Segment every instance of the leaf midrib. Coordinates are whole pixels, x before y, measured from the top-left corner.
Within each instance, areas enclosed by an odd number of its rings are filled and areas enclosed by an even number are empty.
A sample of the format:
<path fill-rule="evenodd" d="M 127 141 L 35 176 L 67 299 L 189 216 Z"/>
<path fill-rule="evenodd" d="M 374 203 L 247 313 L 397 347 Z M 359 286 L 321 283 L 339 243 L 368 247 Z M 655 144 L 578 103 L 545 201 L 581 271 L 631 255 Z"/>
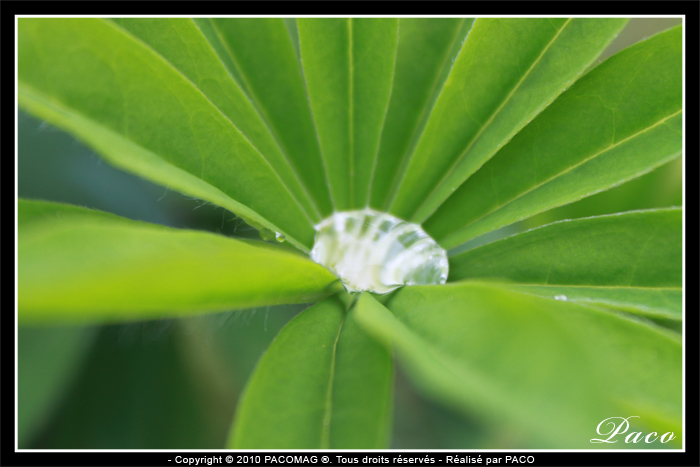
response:
<path fill-rule="evenodd" d="M 415 211 L 417 213 L 421 211 L 423 207 L 432 197 L 435 193 L 452 174 L 456 168 L 473 146 L 512 97 L 549 49 L 559 36 L 570 23 L 573 18 L 568 18 L 566 21 L 545 47 L 540 54 L 499 106 L 482 126 L 463 152 L 458 157 L 424 200 Z M 440 206 L 439 204 L 420 219 L 413 219 L 414 222 L 421 223 L 428 219 Z M 486 159 L 480 164 L 483 165 L 489 159 Z M 476 170 L 481 168 L 477 166 Z M 568 86 L 568 83 L 563 86 Z M 493 156 L 494 152 L 489 158 Z"/>
<path fill-rule="evenodd" d="M 338 330 L 333 346 L 329 379 L 326 395 L 324 414 L 322 421 L 322 428 L 320 444 L 320 449 L 330 449 L 330 436 L 333 408 L 333 391 L 334 387 L 336 359 L 338 343 L 347 318 L 347 314 L 345 314 Z"/>
<path fill-rule="evenodd" d="M 353 31 L 352 18 L 348 18 L 348 35 L 349 87 L 349 103 L 348 107 L 349 117 L 349 123 L 348 127 L 349 137 L 349 154 L 350 176 L 349 192 L 350 202 L 350 206 L 354 205 L 355 165 L 354 116 L 354 68 L 353 45 Z"/>

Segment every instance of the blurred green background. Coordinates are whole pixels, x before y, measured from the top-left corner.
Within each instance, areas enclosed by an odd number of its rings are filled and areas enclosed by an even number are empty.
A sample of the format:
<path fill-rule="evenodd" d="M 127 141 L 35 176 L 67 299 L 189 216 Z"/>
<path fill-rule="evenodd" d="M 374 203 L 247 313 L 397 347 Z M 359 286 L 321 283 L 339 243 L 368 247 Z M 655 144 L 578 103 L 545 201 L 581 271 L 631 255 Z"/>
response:
<path fill-rule="evenodd" d="M 279 330 L 305 306 L 292 305 L 221 313 L 195 318 L 88 327 L 20 327 L 18 335 L 18 442 L 20 448 L 44 449 L 109 449 L 128 448 L 215 449 L 223 447 L 239 395 L 257 361 Z M 129 218 L 181 228 L 200 229 L 238 237 L 258 238 L 257 232 L 227 210 L 192 199 L 109 166 L 72 137 L 20 111 L 18 118 L 18 189 L 20 197 L 66 202 L 107 211 Z M 399 366 L 396 377 L 393 448 L 414 449 L 527 448 L 534 440 L 520 430 L 494 429 L 484 420 L 468 419 L 424 398 L 412 388 Z M 476 239 L 452 251 L 461 251 L 508 235 L 558 220 L 631 210 L 682 204 L 682 162 L 679 158 L 640 178 L 616 188 L 542 214 Z M 601 59 L 655 33 L 680 23 L 680 19 L 644 19 L 633 19 L 610 46 Z"/>

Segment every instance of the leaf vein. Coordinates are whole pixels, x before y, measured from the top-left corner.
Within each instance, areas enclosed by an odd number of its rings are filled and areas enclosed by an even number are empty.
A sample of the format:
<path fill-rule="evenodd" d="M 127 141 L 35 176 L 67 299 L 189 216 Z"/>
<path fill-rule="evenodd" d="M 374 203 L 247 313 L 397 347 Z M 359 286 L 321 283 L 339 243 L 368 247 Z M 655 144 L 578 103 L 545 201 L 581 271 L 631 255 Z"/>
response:
<path fill-rule="evenodd" d="M 332 401 L 335 373 L 335 368 L 337 349 L 340 336 L 347 318 L 344 316 L 343 321 L 339 327 L 333 346 L 332 356 L 329 380 L 326 396 L 321 437 L 321 449 L 330 449 L 330 432 L 333 407 Z"/>

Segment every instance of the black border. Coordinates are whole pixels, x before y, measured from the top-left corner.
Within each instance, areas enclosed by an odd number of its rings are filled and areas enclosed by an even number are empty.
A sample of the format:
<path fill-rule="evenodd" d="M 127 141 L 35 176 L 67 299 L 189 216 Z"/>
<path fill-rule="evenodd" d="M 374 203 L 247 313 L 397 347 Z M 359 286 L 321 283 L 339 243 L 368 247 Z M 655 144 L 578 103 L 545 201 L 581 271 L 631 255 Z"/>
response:
<path fill-rule="evenodd" d="M 542 452 L 507 452 L 503 451 L 463 452 L 454 451 L 420 452 L 393 451 L 389 452 L 365 451 L 348 452 L 324 451 L 257 452 L 247 454 L 283 456 L 316 456 L 316 465 L 338 465 L 338 456 L 360 460 L 365 456 L 377 457 L 382 456 L 389 461 L 380 465 L 406 465 L 395 459 L 415 458 L 413 464 L 421 463 L 418 459 L 434 459 L 433 465 L 444 465 L 447 455 L 482 459 L 509 456 L 533 456 L 535 461 L 524 465 L 631 465 L 700 466 L 699 435 L 698 429 L 700 384 L 698 356 L 700 352 L 700 325 L 695 274 L 690 273 L 697 271 L 698 211 L 698 182 L 686 185 L 685 209 L 686 217 L 686 406 L 685 452 L 564 452 L 555 450 Z M 219 14 L 242 15 L 273 14 L 396 15 L 496 15 L 504 13 L 504 4 L 473 2 L 408 3 L 373 2 L 369 4 L 352 3 L 293 3 L 203 2 L 195 4 L 186 2 L 90 3 L 36 3 L 4 2 L 1 27 L 6 48 L 13 51 L 4 54 L 0 66 L 3 70 L 5 103 L 2 114 L 5 118 L 5 128 L 9 134 L 10 123 L 15 121 L 17 110 L 14 106 L 15 87 L 14 60 L 15 24 L 15 14 L 36 15 L 157 14 L 185 15 L 190 14 Z M 0 423 L 0 465 L 34 465 L 38 466 L 61 465 L 176 465 L 175 456 L 191 457 L 220 456 L 224 466 L 226 456 L 245 455 L 238 451 L 196 452 L 151 452 L 137 451 L 115 452 L 15 452 L 14 395 L 14 311 L 16 276 L 14 268 L 14 218 L 16 209 L 14 176 L 16 162 L 13 156 L 13 166 L 6 164 L 0 175 L 7 181 L 1 185 L 4 196 L 0 199 L 8 206 L 2 217 L 3 246 L 7 248 L 3 268 L 13 280 L 4 280 L 2 332 L 6 337 L 2 342 L 5 351 L 1 353 L 4 371 L 0 372 L 0 399 L 4 408 Z M 686 15 L 686 102 L 684 111 L 686 119 L 686 174 L 699 174 L 698 122 L 699 42 L 698 25 L 700 2 L 601 3 L 585 2 L 524 2 L 520 4 L 508 3 L 509 14 L 536 15 L 608 15 L 618 11 L 628 15 Z M 7 134 L 3 141 L 5 159 L 15 154 L 14 139 Z M 248 465 L 282 465 L 278 462 L 262 462 Z M 322 463 L 322 456 L 329 456 L 329 463 Z M 312 465 L 295 463 L 283 463 L 287 465 Z"/>

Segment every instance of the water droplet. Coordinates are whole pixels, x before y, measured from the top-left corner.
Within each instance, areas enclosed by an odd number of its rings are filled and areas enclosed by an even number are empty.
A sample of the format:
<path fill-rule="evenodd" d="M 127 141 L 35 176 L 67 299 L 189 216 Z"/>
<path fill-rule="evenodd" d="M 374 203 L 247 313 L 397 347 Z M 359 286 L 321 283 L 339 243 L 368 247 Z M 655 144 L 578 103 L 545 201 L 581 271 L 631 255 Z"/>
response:
<path fill-rule="evenodd" d="M 384 294 L 404 285 L 445 284 L 448 273 L 448 262 L 446 253 L 419 225 L 410 223 L 390 215 L 367 208 L 362 210 L 337 212 L 316 225 L 316 238 L 311 254 L 312 259 L 335 273 L 349 292 L 367 291 Z"/>
<path fill-rule="evenodd" d="M 279 242 L 281 243 L 286 241 L 286 237 L 282 234 L 278 232 L 275 232 L 275 239 Z"/>
<path fill-rule="evenodd" d="M 566 295 L 558 295 L 554 296 L 555 301 L 556 300 L 563 301 L 567 301 L 568 299 Z"/>
<path fill-rule="evenodd" d="M 268 241 L 273 239 L 276 237 L 276 233 L 270 229 L 262 228 L 263 229 L 259 230 L 259 234 L 262 240 Z"/>

